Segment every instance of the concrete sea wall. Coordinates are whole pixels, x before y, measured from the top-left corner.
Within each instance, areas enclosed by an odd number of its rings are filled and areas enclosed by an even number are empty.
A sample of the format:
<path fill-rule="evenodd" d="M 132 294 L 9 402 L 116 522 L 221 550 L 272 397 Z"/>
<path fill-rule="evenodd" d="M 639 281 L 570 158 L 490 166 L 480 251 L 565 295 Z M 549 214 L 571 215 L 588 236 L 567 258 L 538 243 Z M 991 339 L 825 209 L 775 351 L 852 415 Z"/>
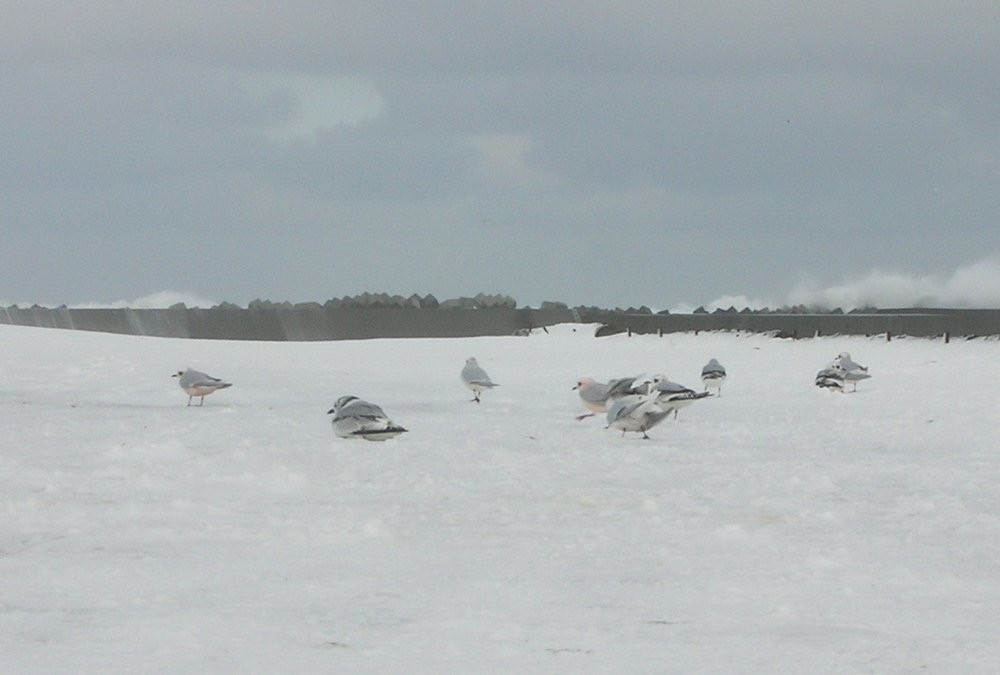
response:
<path fill-rule="evenodd" d="M 468 310 L 455 309 L 329 308 L 318 306 L 310 308 L 217 308 L 126 309 L 8 308 L 0 309 L 0 323 L 18 325 L 166 337 L 279 341 L 303 341 L 411 337 L 459 337 L 489 335 L 506 335 L 573 320 L 571 311 L 498 308 Z"/>
<path fill-rule="evenodd" d="M 613 315 L 603 322 L 605 326 L 600 332 L 606 334 L 628 331 L 639 333 L 710 331 L 717 330 L 774 333 L 783 337 L 804 338 L 819 335 L 905 335 L 917 337 L 949 336 L 964 337 L 1000 335 L 1000 310 L 888 310 L 865 313 L 833 314 L 730 313 L 659 315 Z"/>
<path fill-rule="evenodd" d="M 208 309 L 177 307 L 166 309 L 81 309 L 30 307 L 0 308 L 0 323 L 6 324 L 164 337 L 296 341 L 414 337 L 459 337 L 515 334 L 560 323 L 577 322 L 601 324 L 598 335 L 628 332 L 641 334 L 722 330 L 773 333 L 784 337 L 799 338 L 837 334 L 929 337 L 934 336 L 970 337 L 1000 334 L 1000 310 L 884 310 L 865 313 L 836 314 L 725 312 L 706 314 L 666 314 L 636 313 L 588 308 L 547 307 L 542 309 L 503 307 L 472 309 L 413 309 L 374 307 L 328 307 L 315 304 L 305 307 L 250 307 L 221 306 Z"/>

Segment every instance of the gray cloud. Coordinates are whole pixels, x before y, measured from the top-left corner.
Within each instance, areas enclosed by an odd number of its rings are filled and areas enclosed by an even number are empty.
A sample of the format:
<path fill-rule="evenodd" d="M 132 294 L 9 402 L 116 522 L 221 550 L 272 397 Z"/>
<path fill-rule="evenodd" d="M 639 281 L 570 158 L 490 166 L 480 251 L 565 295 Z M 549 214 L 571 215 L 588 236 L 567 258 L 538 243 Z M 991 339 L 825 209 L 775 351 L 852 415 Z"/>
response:
<path fill-rule="evenodd" d="M 452 296 L 482 291 L 511 293 L 524 303 L 552 299 L 598 304 L 696 305 L 727 294 L 781 298 L 803 274 L 824 286 L 877 269 L 897 269 L 928 280 L 1000 250 L 1000 34 L 1000 9 L 978 3 L 926 9 L 907 3 L 630 3 L 467 4 L 457 11 L 453 3 L 247 3 L 240 6 L 192 2 L 125 4 L 8 3 L 0 33 L 0 224 L 9 253 L 2 295 L 58 303 L 136 297 L 171 287 L 238 303 L 258 296 L 302 301 L 370 290 Z"/>

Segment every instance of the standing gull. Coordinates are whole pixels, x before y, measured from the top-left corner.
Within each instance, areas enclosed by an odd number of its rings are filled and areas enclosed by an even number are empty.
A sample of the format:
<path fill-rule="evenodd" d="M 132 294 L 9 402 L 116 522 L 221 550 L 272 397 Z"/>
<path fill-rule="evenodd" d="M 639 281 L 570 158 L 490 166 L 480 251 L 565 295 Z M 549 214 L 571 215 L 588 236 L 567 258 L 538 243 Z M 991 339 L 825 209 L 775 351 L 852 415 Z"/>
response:
<path fill-rule="evenodd" d="M 657 402 L 658 397 L 656 393 L 646 394 L 632 394 L 614 400 L 608 404 L 607 417 L 608 427 L 621 430 L 623 436 L 628 432 L 641 432 L 644 439 L 648 439 L 647 431 L 661 422 L 668 416 L 670 410 L 664 410 L 660 408 Z"/>
<path fill-rule="evenodd" d="M 636 378 L 620 378 L 611 380 L 607 383 L 598 382 L 589 377 L 582 377 L 572 389 L 577 390 L 583 404 L 590 412 L 577 416 L 577 420 L 582 420 L 595 414 L 607 412 L 608 402 L 626 395 L 637 393 L 631 388 Z"/>
<path fill-rule="evenodd" d="M 363 400 L 355 396 L 341 396 L 327 413 L 333 415 L 332 423 L 335 434 L 342 438 L 361 438 L 371 441 L 384 441 L 408 430 L 395 424 L 384 412 L 379 406 Z"/>
<path fill-rule="evenodd" d="M 697 400 L 710 396 L 709 391 L 698 392 L 677 383 L 670 381 L 665 374 L 656 374 L 647 385 L 648 390 L 657 394 L 657 403 L 661 409 L 667 412 L 673 411 L 676 420 L 679 409 L 688 406 Z"/>
<path fill-rule="evenodd" d="M 200 397 L 199 407 L 204 404 L 204 397 L 213 393 L 218 390 L 230 387 L 231 383 L 226 382 L 202 372 L 188 368 L 179 371 L 171 377 L 179 378 L 179 385 L 189 396 L 187 405 L 190 406 L 193 397 Z"/>
<path fill-rule="evenodd" d="M 476 358 L 469 357 L 461 372 L 461 377 L 464 383 L 474 394 L 473 402 L 480 402 L 479 395 L 481 391 L 499 386 L 491 381 L 489 376 L 478 364 Z"/>
<path fill-rule="evenodd" d="M 716 389 L 717 395 L 721 396 L 721 389 L 726 380 L 727 376 L 726 370 L 714 357 L 703 367 L 701 378 L 706 391 L 709 389 Z"/>
<path fill-rule="evenodd" d="M 849 352 L 840 352 L 834 362 L 839 364 L 843 370 L 845 383 L 850 382 L 853 386 L 852 391 L 856 391 L 857 383 L 862 380 L 871 378 L 868 368 L 857 363 L 852 360 Z"/>

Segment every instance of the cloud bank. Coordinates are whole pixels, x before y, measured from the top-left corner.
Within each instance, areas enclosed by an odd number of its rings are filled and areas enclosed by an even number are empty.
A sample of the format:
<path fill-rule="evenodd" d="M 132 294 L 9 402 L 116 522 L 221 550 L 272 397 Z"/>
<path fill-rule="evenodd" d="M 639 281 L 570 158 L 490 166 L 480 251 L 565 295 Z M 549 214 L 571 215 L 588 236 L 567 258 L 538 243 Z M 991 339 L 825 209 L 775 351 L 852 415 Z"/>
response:
<path fill-rule="evenodd" d="M 950 274 L 916 275 L 876 269 L 857 279 L 844 281 L 837 285 L 822 287 L 814 279 L 806 278 L 795 285 L 784 299 L 765 299 L 739 294 L 727 294 L 700 305 L 709 311 L 731 307 L 755 309 L 802 305 L 819 310 L 840 308 L 846 311 L 858 308 L 905 308 L 916 307 L 1000 309 L 1000 253 L 957 268 Z M 687 303 L 679 303 L 669 310 L 674 313 L 690 313 L 697 306 Z"/>
<path fill-rule="evenodd" d="M 204 298 L 194 293 L 168 290 L 153 293 L 130 300 L 121 300 L 105 303 L 96 302 L 82 303 L 69 305 L 73 308 L 86 309 L 113 309 L 122 308 L 145 309 L 158 309 L 167 308 L 178 303 L 182 303 L 188 307 L 210 308 L 220 303 Z"/>
<path fill-rule="evenodd" d="M 949 275 L 934 274 L 922 276 L 879 270 L 874 270 L 860 279 L 825 288 L 819 288 L 808 280 L 800 283 L 789 293 L 788 304 L 822 308 L 842 308 L 846 310 L 868 306 L 882 308 L 911 307 L 996 308 L 1000 308 L 1000 256 L 991 256 L 955 270 Z"/>

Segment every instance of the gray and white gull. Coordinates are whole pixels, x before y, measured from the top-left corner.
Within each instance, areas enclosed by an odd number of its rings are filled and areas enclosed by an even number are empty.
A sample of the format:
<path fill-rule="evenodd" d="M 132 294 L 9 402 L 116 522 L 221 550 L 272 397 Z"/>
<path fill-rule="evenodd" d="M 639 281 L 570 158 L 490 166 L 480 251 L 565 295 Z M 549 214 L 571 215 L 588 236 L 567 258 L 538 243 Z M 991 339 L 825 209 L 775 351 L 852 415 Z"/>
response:
<path fill-rule="evenodd" d="M 179 378 L 178 384 L 189 396 L 187 405 L 191 406 L 192 398 L 200 397 L 199 407 L 203 405 L 205 396 L 209 395 L 219 390 L 232 386 L 232 384 L 199 371 L 189 368 L 176 372 L 172 377 Z"/>
<path fill-rule="evenodd" d="M 474 394 L 473 402 L 480 403 L 480 392 L 491 389 L 499 385 L 493 382 L 483 368 L 478 363 L 475 357 L 469 357 L 466 362 L 461 372 L 461 378 L 463 382 Z"/>
<path fill-rule="evenodd" d="M 351 395 L 339 397 L 327 414 L 333 414 L 332 423 L 335 435 L 342 438 L 361 438 L 371 441 L 383 441 L 396 436 L 408 430 L 394 423 L 385 413 L 380 406 Z"/>

